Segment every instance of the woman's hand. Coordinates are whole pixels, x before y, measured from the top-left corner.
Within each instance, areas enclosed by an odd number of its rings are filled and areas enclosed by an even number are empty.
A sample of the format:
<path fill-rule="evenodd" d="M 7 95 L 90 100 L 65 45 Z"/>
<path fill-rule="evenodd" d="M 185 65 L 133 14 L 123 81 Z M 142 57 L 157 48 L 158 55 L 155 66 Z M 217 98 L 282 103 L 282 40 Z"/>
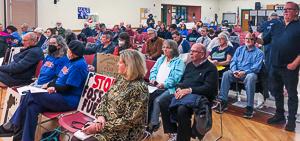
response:
<path fill-rule="evenodd" d="M 162 83 L 158 84 L 155 86 L 160 89 L 164 89 L 164 84 Z"/>
<path fill-rule="evenodd" d="M 49 94 L 55 93 L 56 92 L 55 87 L 48 87 L 47 90 Z"/>
<path fill-rule="evenodd" d="M 101 125 L 99 126 L 97 126 L 98 131 L 99 130 L 102 130 L 105 126 L 106 122 L 105 118 L 103 116 L 99 116 L 95 121 L 97 123 Z"/>
<path fill-rule="evenodd" d="M 96 126 L 100 126 L 99 123 L 91 123 L 89 126 L 85 127 L 82 128 L 82 132 L 86 133 L 87 134 L 95 134 L 100 132 L 101 130 L 96 129 L 99 128 Z"/>

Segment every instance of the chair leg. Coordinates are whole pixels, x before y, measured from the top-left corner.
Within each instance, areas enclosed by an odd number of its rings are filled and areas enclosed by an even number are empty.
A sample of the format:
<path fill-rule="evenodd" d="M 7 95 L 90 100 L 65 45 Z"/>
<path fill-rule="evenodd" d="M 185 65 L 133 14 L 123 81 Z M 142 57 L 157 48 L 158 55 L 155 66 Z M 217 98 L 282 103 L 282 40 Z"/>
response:
<path fill-rule="evenodd" d="M 215 141 L 216 141 L 220 140 L 223 136 L 223 127 L 222 114 L 224 113 L 220 113 L 220 126 L 221 126 L 220 130 L 221 134 Z M 219 105 L 219 109 L 221 112 L 222 108 L 221 102 L 217 102 L 217 105 Z"/>

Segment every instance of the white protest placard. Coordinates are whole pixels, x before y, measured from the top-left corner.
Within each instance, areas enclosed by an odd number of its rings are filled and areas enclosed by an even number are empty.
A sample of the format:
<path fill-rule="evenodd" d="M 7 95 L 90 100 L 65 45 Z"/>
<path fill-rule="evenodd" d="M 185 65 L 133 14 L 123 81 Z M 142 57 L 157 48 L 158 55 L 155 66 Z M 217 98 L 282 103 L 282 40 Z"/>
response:
<path fill-rule="evenodd" d="M 21 97 L 21 96 L 17 91 L 12 89 L 13 88 L 7 88 L 7 91 L 5 97 L 2 113 L 1 120 L 1 124 L 5 123 L 10 120 L 13 114 L 14 114 L 16 110 L 19 105 Z"/>
<path fill-rule="evenodd" d="M 88 76 L 88 78 L 85 84 L 83 92 L 80 99 L 79 105 L 77 109 L 77 110 L 90 117 L 95 118 L 95 111 L 97 108 L 102 99 L 102 96 L 107 93 L 107 92 L 115 81 L 115 78 L 100 74 L 90 72 Z"/>

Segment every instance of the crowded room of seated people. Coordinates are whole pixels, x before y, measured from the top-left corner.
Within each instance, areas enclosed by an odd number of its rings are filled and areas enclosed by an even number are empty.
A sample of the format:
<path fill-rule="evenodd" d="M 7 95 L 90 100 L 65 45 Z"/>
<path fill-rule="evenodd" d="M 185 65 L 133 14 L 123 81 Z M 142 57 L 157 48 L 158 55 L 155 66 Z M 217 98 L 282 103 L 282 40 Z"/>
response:
<path fill-rule="evenodd" d="M 75 1 L 53 0 L 44 1 L 38 0 L 3 0 L 0 5 L 0 141 L 219 141 L 300 141 L 300 116 L 298 90 L 300 59 L 300 27 L 299 0 L 265 0 L 255 1 L 233 0 L 203 0 L 199 1 L 189 0 L 173 0 L 105 1 L 81 0 Z"/>

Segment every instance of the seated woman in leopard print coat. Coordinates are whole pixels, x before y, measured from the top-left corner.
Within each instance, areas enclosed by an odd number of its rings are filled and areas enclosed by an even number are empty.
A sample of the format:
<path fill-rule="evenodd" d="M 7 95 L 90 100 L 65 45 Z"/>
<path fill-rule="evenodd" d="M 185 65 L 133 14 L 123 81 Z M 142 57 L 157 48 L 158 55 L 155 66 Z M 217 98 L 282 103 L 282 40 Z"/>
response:
<path fill-rule="evenodd" d="M 148 91 L 147 86 L 143 79 L 146 72 L 146 68 L 145 61 L 138 51 L 128 49 L 120 52 L 120 59 L 118 65 L 118 76 L 115 83 L 105 96 L 104 94 L 102 101 L 99 106 L 96 110 L 96 122 L 85 128 L 81 130 L 87 134 L 95 134 L 84 141 L 139 141 L 143 136 L 143 131 L 145 130 L 145 126 L 147 114 L 148 98 Z M 77 141 L 77 138 L 73 137 L 71 141 Z"/>

